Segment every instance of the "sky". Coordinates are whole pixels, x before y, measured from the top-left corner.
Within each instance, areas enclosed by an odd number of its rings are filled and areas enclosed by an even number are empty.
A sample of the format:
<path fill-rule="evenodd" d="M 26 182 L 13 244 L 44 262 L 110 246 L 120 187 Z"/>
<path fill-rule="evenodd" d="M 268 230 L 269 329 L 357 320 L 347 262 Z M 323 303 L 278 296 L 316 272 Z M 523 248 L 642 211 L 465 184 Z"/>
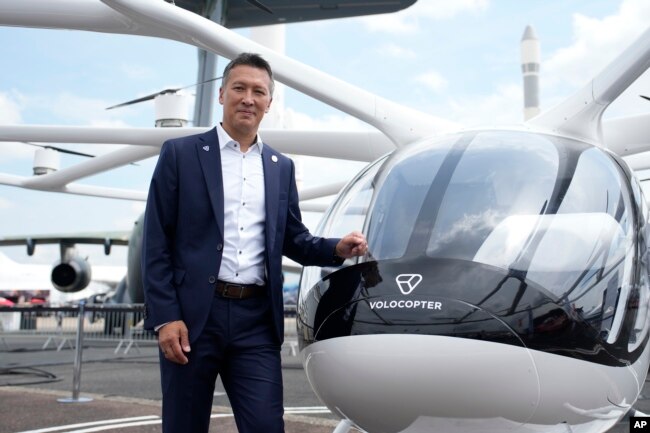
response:
<path fill-rule="evenodd" d="M 650 20 L 650 3 L 646 0 L 578 0 L 545 2 L 537 0 L 419 0 L 414 6 L 394 14 L 286 25 L 286 55 L 386 98 L 469 127 L 519 124 L 523 119 L 523 99 L 520 66 L 520 40 L 526 25 L 532 25 L 541 43 L 540 97 L 542 110 L 555 105 L 583 85 L 645 30 Z M 108 111 L 106 107 L 167 88 L 185 86 L 196 82 L 197 54 L 195 47 L 154 38 L 72 31 L 0 27 L 0 124 L 28 124 L 150 127 L 155 120 L 152 101 Z M 145 203 L 26 190 L 0 185 L 0 237 L 52 233 L 129 230 L 144 208 Z M 285 113 L 293 128 L 357 130 L 370 128 L 361 122 L 288 88 L 285 95 Z M 146 191 L 156 159 L 151 159 L 83 180 L 84 183 Z M 308 187 L 352 177 L 364 164 L 307 158 L 303 163 L 303 185 Z M 650 92 L 650 74 L 646 73 L 606 111 L 605 118 L 644 113 L 650 108 L 637 94 Z M 0 143 L 0 172 L 30 176 L 34 147 L 19 143 Z M 30 259 L 21 246 L 1 249 L 13 259 L 27 263 L 51 263 L 58 257 L 58 247 L 40 247 Z M 125 248 L 105 258 L 100 247 L 79 246 L 79 250 L 96 264 L 125 264 Z M 106 153 L 108 146 L 70 145 L 66 147 L 94 154 Z M 319 221 L 320 214 L 304 213 L 305 222 L 312 231 Z M 62 166 L 81 161 L 79 157 L 62 157 Z M 216 101 L 215 122 L 222 116 Z M 241 28 L 237 32 L 247 37 L 249 30 Z M 227 63 L 220 58 L 218 70 Z"/>

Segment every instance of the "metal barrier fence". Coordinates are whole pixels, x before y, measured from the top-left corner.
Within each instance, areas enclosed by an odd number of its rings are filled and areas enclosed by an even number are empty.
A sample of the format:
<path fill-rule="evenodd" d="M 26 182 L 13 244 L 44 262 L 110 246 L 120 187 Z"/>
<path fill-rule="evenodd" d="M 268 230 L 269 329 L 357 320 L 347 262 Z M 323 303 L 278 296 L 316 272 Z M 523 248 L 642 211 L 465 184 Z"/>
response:
<path fill-rule="evenodd" d="M 103 341 L 116 344 L 115 354 L 122 350 L 126 353 L 132 348 L 138 349 L 139 343 L 156 342 L 154 333 L 143 329 L 144 304 L 80 304 L 75 306 L 57 307 L 34 306 L 24 307 L 20 306 L 0 307 L 0 345 L 6 345 L 5 338 L 14 336 L 25 337 L 43 338 L 43 349 L 50 347 L 56 347 L 59 352 L 64 348 L 74 349 L 74 343 L 79 328 L 83 329 L 83 340 L 89 343 Z M 296 311 L 295 305 L 286 305 L 284 312 L 286 317 L 295 317 Z M 81 308 L 83 311 L 83 321 L 79 321 Z"/>
<path fill-rule="evenodd" d="M 129 305 L 87 304 L 81 303 L 77 306 L 59 307 L 45 307 L 41 306 L 25 307 L 14 306 L 10 307 L 0 307 L 0 342 L 6 345 L 5 338 L 15 336 L 26 337 L 31 336 L 43 339 L 43 350 L 53 345 L 59 350 L 68 347 L 72 350 L 79 328 L 83 328 L 83 338 L 86 342 L 97 341 L 115 342 L 115 353 L 123 349 L 126 354 L 132 347 L 138 348 L 138 344 L 142 342 L 155 342 L 155 335 L 151 332 L 143 329 L 144 306 L 140 304 Z"/>

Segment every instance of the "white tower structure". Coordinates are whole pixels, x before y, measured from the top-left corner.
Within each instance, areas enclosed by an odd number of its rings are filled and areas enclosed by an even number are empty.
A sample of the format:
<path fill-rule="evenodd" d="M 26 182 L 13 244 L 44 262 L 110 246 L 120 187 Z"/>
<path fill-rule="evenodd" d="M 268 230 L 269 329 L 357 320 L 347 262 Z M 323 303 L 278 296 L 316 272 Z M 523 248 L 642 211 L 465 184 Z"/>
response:
<path fill-rule="evenodd" d="M 539 81 L 540 59 L 540 43 L 532 27 L 528 25 L 525 30 L 521 42 L 521 63 L 524 87 L 524 120 L 526 121 L 534 117 L 540 113 L 539 100 Z"/>
<path fill-rule="evenodd" d="M 251 30 L 250 39 L 271 49 L 281 54 L 285 54 L 286 40 L 285 24 L 278 24 L 276 25 L 252 27 Z M 274 93 L 270 111 L 265 116 L 260 126 L 266 129 L 279 129 L 285 127 L 284 120 L 284 85 L 276 81 Z"/>
<path fill-rule="evenodd" d="M 281 54 L 285 54 L 286 49 L 286 31 L 284 23 L 275 25 L 252 27 L 251 30 L 250 39 L 271 49 Z M 285 86 L 276 81 L 271 108 L 262 121 L 260 127 L 266 129 L 281 129 L 286 128 L 284 98 Z M 303 187 L 303 166 L 300 155 L 292 155 L 295 165 L 296 172 L 295 174 L 298 191 Z"/>

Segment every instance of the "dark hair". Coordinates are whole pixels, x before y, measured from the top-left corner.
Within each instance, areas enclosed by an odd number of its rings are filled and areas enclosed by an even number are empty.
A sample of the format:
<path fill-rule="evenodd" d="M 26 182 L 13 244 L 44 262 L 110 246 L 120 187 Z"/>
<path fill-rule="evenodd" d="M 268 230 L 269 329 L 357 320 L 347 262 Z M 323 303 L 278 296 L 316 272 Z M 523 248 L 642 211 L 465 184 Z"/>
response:
<path fill-rule="evenodd" d="M 268 74 L 270 79 L 270 86 L 269 90 L 272 97 L 274 89 L 274 82 L 272 70 L 270 64 L 258 54 L 254 53 L 241 53 L 229 62 L 226 66 L 223 72 L 222 84 L 225 85 L 229 78 L 230 71 L 237 66 L 250 66 L 256 68 L 265 70 Z"/>

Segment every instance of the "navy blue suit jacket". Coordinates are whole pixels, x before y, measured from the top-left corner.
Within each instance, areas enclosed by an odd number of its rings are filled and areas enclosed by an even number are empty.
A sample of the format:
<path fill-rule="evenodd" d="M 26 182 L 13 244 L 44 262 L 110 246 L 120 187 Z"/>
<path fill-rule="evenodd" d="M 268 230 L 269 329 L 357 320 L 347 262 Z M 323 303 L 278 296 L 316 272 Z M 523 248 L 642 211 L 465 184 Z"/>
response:
<path fill-rule="evenodd" d="M 158 162 L 152 177 L 145 214 L 142 264 L 145 299 L 145 328 L 152 329 L 156 326 L 170 321 L 183 320 L 188 327 L 190 344 L 199 336 L 207 320 L 221 263 L 223 249 L 224 199 L 220 152 L 216 128 L 205 133 L 169 140 L 163 144 Z M 282 254 L 306 266 L 329 266 L 340 265 L 342 261 L 335 259 L 334 253 L 337 240 L 312 236 L 301 221 L 293 162 L 264 143 L 262 155 L 265 189 L 265 262 L 267 270 L 267 287 L 271 301 L 273 320 L 279 343 L 283 341 L 284 331 L 282 281 Z"/>

